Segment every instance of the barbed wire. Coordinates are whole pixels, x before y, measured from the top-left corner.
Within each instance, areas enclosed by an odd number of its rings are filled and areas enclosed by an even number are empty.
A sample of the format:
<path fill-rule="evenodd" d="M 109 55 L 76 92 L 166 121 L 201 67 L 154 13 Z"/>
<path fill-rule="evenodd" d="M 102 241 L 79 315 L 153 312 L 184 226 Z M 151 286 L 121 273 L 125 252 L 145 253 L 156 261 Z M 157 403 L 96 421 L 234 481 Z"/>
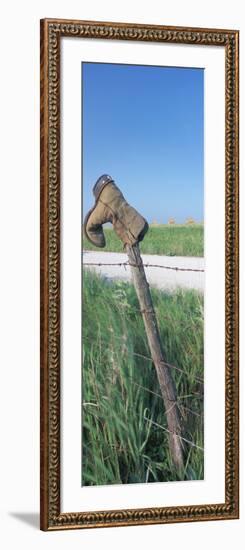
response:
<path fill-rule="evenodd" d="M 192 392 L 185 395 L 178 395 L 176 400 L 173 402 L 173 406 L 177 406 L 181 413 L 181 410 L 186 411 L 195 416 L 202 418 L 204 414 L 201 414 L 192 408 L 182 404 L 181 401 L 182 399 L 195 398 L 199 400 L 203 398 L 203 392 Z M 133 385 L 135 385 L 140 388 L 149 393 L 152 394 L 161 399 L 163 399 L 161 394 L 154 391 L 134 381 L 134 377 L 130 376 L 130 379 Z M 188 372 L 187 374 L 184 370 L 165 362 L 165 366 L 170 368 L 174 368 L 181 373 L 188 377 Z M 141 354 L 131 351 L 132 355 L 140 357 L 151 362 L 153 362 L 151 358 Z M 204 380 L 196 376 L 191 377 L 200 384 L 204 385 Z M 94 342 L 93 345 L 98 346 L 98 344 Z M 91 342 L 86 336 L 85 339 Z M 119 338 L 116 335 L 115 338 Z"/>
<path fill-rule="evenodd" d="M 194 415 L 199 417 L 203 417 L 203 414 L 201 414 L 186 406 L 178 403 L 179 399 L 178 396 L 176 401 L 174 401 L 173 406 L 176 405 L 177 405 L 179 409 L 182 409 L 187 411 Z M 132 377 L 131 376 L 131 380 L 133 384 L 144 390 L 163 400 L 163 398 L 161 394 L 154 391 L 134 381 Z M 167 412 L 166 410 L 165 413 Z"/>
<path fill-rule="evenodd" d="M 204 448 L 198 445 L 189 439 L 175 432 L 171 431 L 157 422 L 143 414 L 143 419 L 148 422 L 154 427 L 159 428 L 168 433 L 174 435 L 185 442 L 189 445 L 200 450 L 204 453 Z M 83 403 L 83 407 L 85 407 L 89 405 L 92 406 L 96 406 L 94 407 L 100 408 L 100 405 L 97 403 L 86 402 L 88 403 Z M 140 417 L 139 413 L 137 413 L 132 407 L 128 407 L 136 414 L 136 416 Z M 88 414 L 93 414 L 95 413 L 91 413 L 88 409 Z"/>
<path fill-rule="evenodd" d="M 160 362 L 166 367 L 170 369 L 173 369 L 179 372 L 184 375 L 188 378 L 189 374 L 185 371 L 179 367 L 170 363 L 163 361 Z M 135 352 L 132 350 L 129 352 L 134 356 L 141 358 L 148 361 L 152 363 L 153 362 L 152 358 L 142 354 Z M 197 375 L 192 375 L 191 378 L 195 380 L 196 380 L 196 382 L 202 385 L 204 385 L 204 379 L 200 377 Z M 97 347 L 100 345 L 95 342 L 92 342 L 89 338 L 83 335 L 83 339 L 85 339 L 93 345 Z M 119 337 L 115 335 L 113 335 L 113 339 L 115 339 L 119 340 L 124 344 L 125 344 L 125 340 L 121 337 Z M 192 393 L 191 395 L 202 395 L 198 392 L 194 393 L 196 394 Z"/>
<path fill-rule="evenodd" d="M 147 421 L 151 423 L 152 425 L 158 427 L 156 428 L 160 428 L 166 432 L 167 432 L 178 437 L 180 439 L 184 441 L 191 446 L 196 448 L 204 452 L 204 448 L 198 445 L 184 437 L 177 433 L 169 430 L 160 424 L 150 419 L 144 415 L 143 418 Z"/>
<path fill-rule="evenodd" d="M 200 273 L 205 271 L 204 269 L 190 268 L 183 268 L 179 267 L 162 265 L 145 263 L 139 264 L 140 265 L 127 262 L 116 262 L 112 263 L 102 262 L 83 262 L 83 266 L 99 266 L 97 267 L 108 266 L 108 267 L 117 266 L 124 267 L 126 270 L 126 267 L 137 267 L 156 268 L 170 270 L 185 272 L 200 272 Z"/>
<path fill-rule="evenodd" d="M 181 368 L 169 363 L 165 362 L 166 361 L 161 361 L 162 364 L 167 367 L 170 368 L 174 369 L 182 373 L 186 376 L 188 376 L 188 374 L 182 369 Z M 132 352 L 133 355 L 140 357 L 144 359 L 152 362 L 153 361 L 152 358 L 149 357 L 142 354 L 140 354 L 136 352 Z M 198 383 L 203 384 L 204 384 L 204 379 L 198 376 L 193 376 L 193 380 L 194 378 Z"/>

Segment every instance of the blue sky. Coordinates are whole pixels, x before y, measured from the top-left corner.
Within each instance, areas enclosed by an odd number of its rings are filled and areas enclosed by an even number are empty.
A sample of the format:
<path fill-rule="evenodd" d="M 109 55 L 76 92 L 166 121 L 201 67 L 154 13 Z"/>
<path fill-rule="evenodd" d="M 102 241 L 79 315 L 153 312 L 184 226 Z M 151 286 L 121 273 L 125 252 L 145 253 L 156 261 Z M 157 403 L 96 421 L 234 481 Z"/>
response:
<path fill-rule="evenodd" d="M 82 63 L 83 87 L 82 107 L 83 113 L 82 163 L 83 181 L 83 216 L 94 203 L 92 187 L 98 177 L 104 173 L 110 174 L 121 189 L 125 197 L 150 222 L 155 219 L 160 223 L 166 223 L 170 217 L 174 217 L 177 223 L 184 222 L 187 217 L 191 216 L 198 221 L 203 220 L 204 164 L 203 147 L 204 69 L 141 66 L 116 64 Z"/>

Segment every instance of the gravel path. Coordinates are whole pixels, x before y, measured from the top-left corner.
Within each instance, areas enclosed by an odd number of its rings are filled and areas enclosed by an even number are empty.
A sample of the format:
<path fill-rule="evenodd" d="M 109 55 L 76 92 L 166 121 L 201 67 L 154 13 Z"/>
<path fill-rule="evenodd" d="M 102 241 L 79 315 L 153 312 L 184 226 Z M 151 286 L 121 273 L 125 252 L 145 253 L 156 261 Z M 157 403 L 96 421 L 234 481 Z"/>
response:
<path fill-rule="evenodd" d="M 146 276 L 149 284 L 163 290 L 175 290 L 176 288 L 191 289 L 195 289 L 204 292 L 204 272 L 186 271 L 179 271 L 154 267 L 145 267 Z M 84 265 L 84 269 L 92 269 L 109 279 L 114 279 L 126 281 L 131 281 L 131 273 L 130 266 L 120 266 L 116 265 L 108 266 L 93 266 L 92 263 L 123 263 L 128 261 L 127 255 L 123 253 L 88 251 L 83 251 L 83 263 L 92 265 Z M 196 257 L 176 257 L 153 255 L 148 255 L 142 254 L 143 264 L 153 264 L 161 266 L 190 269 L 204 269 L 204 258 Z"/>

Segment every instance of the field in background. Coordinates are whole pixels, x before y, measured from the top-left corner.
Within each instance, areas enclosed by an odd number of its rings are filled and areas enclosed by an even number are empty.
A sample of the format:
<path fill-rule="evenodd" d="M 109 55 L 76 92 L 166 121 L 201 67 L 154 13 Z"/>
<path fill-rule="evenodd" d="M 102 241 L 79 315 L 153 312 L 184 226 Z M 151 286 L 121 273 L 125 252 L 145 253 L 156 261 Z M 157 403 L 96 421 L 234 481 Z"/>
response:
<path fill-rule="evenodd" d="M 203 224 L 193 224 L 189 225 L 164 225 L 150 226 L 149 230 L 140 246 L 141 252 L 147 254 L 153 254 L 175 256 L 198 256 L 202 257 L 204 254 L 204 228 Z M 104 229 L 106 240 L 106 247 L 100 250 L 115 252 L 122 252 L 122 243 L 112 229 L 108 227 Z M 98 248 L 94 246 L 84 237 L 83 246 L 85 250 L 98 250 Z"/>
<path fill-rule="evenodd" d="M 96 485 L 179 480 L 171 465 L 168 447 L 167 433 L 163 429 L 167 427 L 163 403 L 154 367 L 152 363 L 137 299 L 133 285 L 126 283 L 110 283 L 89 271 L 83 271 L 83 440 L 82 485 Z M 188 428 L 186 438 L 195 445 L 187 445 L 189 453 L 186 462 L 185 479 L 203 479 L 204 453 L 199 447 L 203 446 L 203 297 L 195 291 L 180 291 L 170 294 L 152 289 L 152 294 L 160 331 L 166 361 L 177 368 L 170 367 L 176 384 L 180 408 Z M 114 231 L 105 232 L 114 236 Z"/>

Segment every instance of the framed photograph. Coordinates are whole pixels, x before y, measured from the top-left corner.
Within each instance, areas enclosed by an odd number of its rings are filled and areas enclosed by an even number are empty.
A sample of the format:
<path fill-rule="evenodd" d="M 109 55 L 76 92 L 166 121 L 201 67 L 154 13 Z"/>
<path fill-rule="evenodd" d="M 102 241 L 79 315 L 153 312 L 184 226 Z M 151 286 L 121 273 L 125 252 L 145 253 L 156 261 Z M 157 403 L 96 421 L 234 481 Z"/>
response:
<path fill-rule="evenodd" d="M 41 448 L 41 530 L 53 530 L 239 518 L 239 482 L 238 269 L 238 184 L 238 116 L 239 100 L 238 55 L 239 32 L 235 30 L 188 28 L 121 23 L 43 19 L 41 23 Z"/>

